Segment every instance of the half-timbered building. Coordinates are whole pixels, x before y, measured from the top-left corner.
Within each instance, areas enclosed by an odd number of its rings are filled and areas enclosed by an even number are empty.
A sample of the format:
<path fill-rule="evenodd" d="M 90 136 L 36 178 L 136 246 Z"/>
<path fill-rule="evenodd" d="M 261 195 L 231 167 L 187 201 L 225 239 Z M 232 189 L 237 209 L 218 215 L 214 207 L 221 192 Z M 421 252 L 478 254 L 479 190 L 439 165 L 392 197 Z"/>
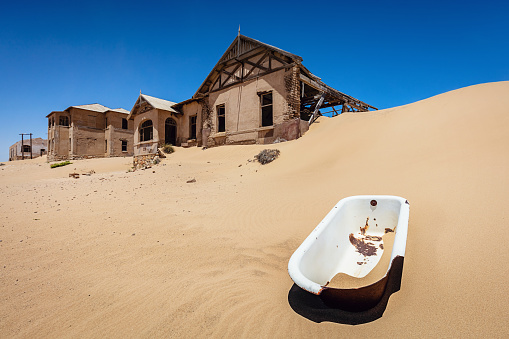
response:
<path fill-rule="evenodd" d="M 135 133 L 135 154 L 153 154 L 156 145 L 160 146 L 165 143 L 170 143 L 180 146 L 204 146 L 209 147 L 228 144 L 264 144 L 299 138 L 307 131 L 310 124 L 321 114 L 321 110 L 327 109 L 335 115 L 348 111 L 352 112 L 365 111 L 376 108 L 364 102 L 338 91 L 324 83 L 304 66 L 301 57 L 243 35 L 239 33 L 192 97 L 182 102 L 174 104 L 163 113 L 164 118 L 154 116 L 156 107 L 150 103 L 150 97 L 139 97 L 129 116 L 134 121 Z M 149 141 L 143 131 L 147 120 L 151 120 L 154 127 L 157 122 L 158 128 Z M 175 124 L 176 133 L 166 127 L 166 119 L 171 119 Z M 144 152 L 136 152 L 136 146 Z M 167 133 L 177 136 L 168 138 Z"/>

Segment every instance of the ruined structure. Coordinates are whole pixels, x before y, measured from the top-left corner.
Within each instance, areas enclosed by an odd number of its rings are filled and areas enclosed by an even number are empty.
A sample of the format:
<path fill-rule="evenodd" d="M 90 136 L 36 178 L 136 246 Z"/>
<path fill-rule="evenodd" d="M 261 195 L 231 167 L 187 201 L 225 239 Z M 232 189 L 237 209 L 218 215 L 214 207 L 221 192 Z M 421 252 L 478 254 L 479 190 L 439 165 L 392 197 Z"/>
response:
<path fill-rule="evenodd" d="M 306 132 L 309 126 L 320 114 L 320 109 L 329 109 L 335 115 L 345 112 L 367 111 L 376 108 L 330 87 L 325 84 L 302 65 L 302 58 L 275 47 L 239 34 L 231 44 L 191 99 L 173 105 L 168 101 L 143 95 L 139 97 L 129 116 L 134 121 L 135 131 L 135 157 L 155 155 L 156 147 L 166 143 L 181 146 L 204 146 L 208 147 L 229 144 L 265 144 L 280 140 L 292 140 L 298 138 Z M 158 102 L 164 103 L 165 108 L 156 107 Z"/>
<path fill-rule="evenodd" d="M 13 161 L 17 160 L 26 159 L 36 158 L 40 156 L 45 155 L 47 151 L 47 140 L 40 138 L 36 138 L 32 139 L 27 139 L 21 140 L 9 147 L 9 161 Z"/>
<path fill-rule="evenodd" d="M 157 152 L 157 148 L 162 146 L 163 144 L 180 145 L 188 140 L 192 136 L 188 129 L 182 128 L 186 125 L 183 120 L 183 115 L 172 107 L 177 103 L 146 95 L 141 93 L 137 100 L 128 117 L 129 121 L 133 121 L 136 128 L 134 132 L 134 157 L 144 157 L 149 156 L 150 159 Z"/>
<path fill-rule="evenodd" d="M 48 121 L 48 161 L 58 161 L 66 159 L 74 159 L 96 157 L 133 156 L 133 122 L 127 120 L 129 111 L 121 108 L 111 109 L 99 104 L 88 105 L 72 106 L 63 111 L 55 111 L 47 115 Z"/>

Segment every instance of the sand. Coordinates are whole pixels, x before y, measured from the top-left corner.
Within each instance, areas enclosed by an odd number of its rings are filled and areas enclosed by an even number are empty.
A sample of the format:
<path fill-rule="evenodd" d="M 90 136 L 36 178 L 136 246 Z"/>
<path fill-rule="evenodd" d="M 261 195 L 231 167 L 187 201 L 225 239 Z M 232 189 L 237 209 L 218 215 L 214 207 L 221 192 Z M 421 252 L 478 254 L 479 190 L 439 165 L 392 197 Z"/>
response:
<path fill-rule="evenodd" d="M 128 173 L 131 158 L 83 160 L 54 170 L 41 159 L 8 163 L 0 168 L 0 332 L 2 337 L 40 338 L 53 337 L 314 337 L 508 337 L 507 316 L 509 297 L 509 233 L 504 229 L 509 219 L 507 198 L 509 179 L 509 81 L 478 85 L 454 91 L 408 105 L 376 112 L 343 115 L 333 118 L 320 118 L 302 139 L 269 146 L 281 150 L 280 158 L 266 166 L 247 161 L 267 145 L 229 146 L 207 149 L 179 149 L 152 169 Z M 293 285 L 286 268 L 291 254 L 341 198 L 360 194 L 390 194 L 405 197 L 410 203 L 410 220 L 401 290 L 391 296 L 381 319 L 355 326 L 331 322 L 316 323 L 294 312 L 287 298 Z M 67 177 L 70 172 L 93 170 L 97 173 L 75 179 Z"/>

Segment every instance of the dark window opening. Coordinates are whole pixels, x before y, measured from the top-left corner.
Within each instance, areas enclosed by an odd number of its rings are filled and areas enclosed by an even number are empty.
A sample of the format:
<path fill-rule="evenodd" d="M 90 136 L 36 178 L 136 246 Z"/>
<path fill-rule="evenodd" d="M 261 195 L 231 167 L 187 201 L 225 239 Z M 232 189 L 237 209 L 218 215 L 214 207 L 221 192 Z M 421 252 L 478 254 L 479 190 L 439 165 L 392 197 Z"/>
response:
<path fill-rule="evenodd" d="M 108 128 L 108 119 L 109 118 L 105 117 L 105 128 Z"/>
<path fill-rule="evenodd" d="M 141 124 L 139 131 L 140 138 L 140 142 L 152 140 L 153 138 L 153 125 L 151 120 L 147 120 Z"/>
<path fill-rule="evenodd" d="M 106 139 L 105 141 L 105 153 L 107 153 L 108 149 L 108 143 Z"/>
<path fill-rule="evenodd" d="M 177 134 L 177 125 L 175 120 L 171 118 L 167 118 L 165 122 L 165 144 L 170 144 L 176 146 Z"/>
<path fill-rule="evenodd" d="M 217 109 L 218 125 L 218 132 L 225 132 L 225 106 L 224 104 L 222 105 L 217 106 L 216 111 Z"/>
<path fill-rule="evenodd" d="M 196 128 L 197 116 L 191 116 L 190 119 L 190 135 L 189 139 L 196 139 Z"/>
<path fill-rule="evenodd" d="M 122 147 L 121 145 L 122 149 L 122 152 L 127 152 L 127 141 L 125 140 L 120 141 L 122 142 Z"/>
<path fill-rule="evenodd" d="M 69 118 L 66 116 L 61 116 L 59 119 L 59 125 L 64 126 L 69 126 Z"/>
<path fill-rule="evenodd" d="M 262 127 L 265 126 L 272 126 L 273 124 L 273 102 L 272 93 L 270 92 L 268 93 L 260 94 L 261 111 L 262 117 Z"/>
<path fill-rule="evenodd" d="M 22 145 L 22 152 L 26 152 L 30 153 L 31 152 L 31 148 L 30 145 Z"/>
<path fill-rule="evenodd" d="M 48 127 L 49 129 L 52 125 L 51 124 L 51 118 L 49 118 L 48 121 Z"/>
<path fill-rule="evenodd" d="M 122 119 L 122 129 L 128 129 L 128 123 L 127 119 L 123 118 Z"/>

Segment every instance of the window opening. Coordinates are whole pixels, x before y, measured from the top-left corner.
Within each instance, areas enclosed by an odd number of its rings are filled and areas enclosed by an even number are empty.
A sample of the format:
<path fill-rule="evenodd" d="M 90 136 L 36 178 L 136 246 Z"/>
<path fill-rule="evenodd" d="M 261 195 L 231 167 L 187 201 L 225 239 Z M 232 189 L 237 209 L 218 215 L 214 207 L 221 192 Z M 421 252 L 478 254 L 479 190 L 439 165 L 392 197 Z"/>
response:
<path fill-rule="evenodd" d="M 222 105 L 217 106 L 216 111 L 217 109 L 218 127 L 218 132 L 225 132 L 225 106 L 224 104 Z"/>
<path fill-rule="evenodd" d="M 265 126 L 272 126 L 273 124 L 273 103 L 272 92 L 261 94 L 260 95 L 261 110 L 262 118 L 262 127 Z"/>
<path fill-rule="evenodd" d="M 25 152 L 30 153 L 31 151 L 30 145 L 22 145 L 22 152 Z"/>
<path fill-rule="evenodd" d="M 190 119 L 190 139 L 196 139 L 196 126 L 197 116 L 191 116 Z"/>
<path fill-rule="evenodd" d="M 140 142 L 152 140 L 153 138 L 153 125 L 151 120 L 147 120 L 141 124 L 141 126 L 139 130 L 140 140 Z"/>
<path fill-rule="evenodd" d="M 123 140 L 121 141 L 122 143 L 122 152 L 127 152 L 127 140 Z"/>
<path fill-rule="evenodd" d="M 128 129 L 128 123 L 127 119 L 123 118 L 122 119 L 122 129 Z"/>
<path fill-rule="evenodd" d="M 69 118 L 66 116 L 61 116 L 59 119 L 59 125 L 64 126 L 69 126 Z"/>

